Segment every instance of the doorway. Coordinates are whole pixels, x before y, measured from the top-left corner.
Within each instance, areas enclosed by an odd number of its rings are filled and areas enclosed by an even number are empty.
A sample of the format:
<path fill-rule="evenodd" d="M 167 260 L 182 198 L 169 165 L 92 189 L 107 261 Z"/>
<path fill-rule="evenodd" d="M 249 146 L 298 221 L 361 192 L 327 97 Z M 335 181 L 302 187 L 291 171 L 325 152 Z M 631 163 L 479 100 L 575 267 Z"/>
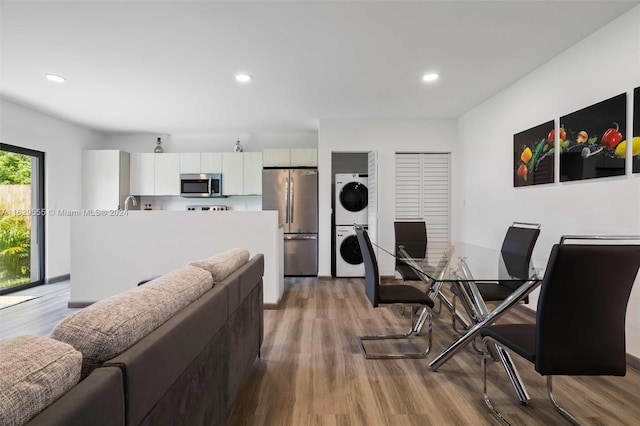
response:
<path fill-rule="evenodd" d="M 8 293 L 44 283 L 44 219 L 46 212 L 44 208 L 44 153 L 6 144 L 0 144 L 0 294 Z"/>

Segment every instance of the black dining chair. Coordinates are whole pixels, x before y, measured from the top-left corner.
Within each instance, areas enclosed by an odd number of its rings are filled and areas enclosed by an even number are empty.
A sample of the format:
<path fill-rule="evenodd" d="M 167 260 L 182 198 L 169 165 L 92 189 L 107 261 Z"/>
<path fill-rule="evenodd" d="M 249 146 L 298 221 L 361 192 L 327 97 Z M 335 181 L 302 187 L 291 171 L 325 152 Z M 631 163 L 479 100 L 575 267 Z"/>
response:
<path fill-rule="evenodd" d="M 564 244 L 569 239 L 590 239 L 586 237 L 565 237 L 552 249 L 542 283 L 538 301 L 535 324 L 506 324 L 494 325 L 483 328 L 480 333 L 483 338 L 483 387 L 485 404 L 503 424 L 509 424 L 508 420 L 492 405 L 487 393 L 487 365 L 489 344 L 496 343 L 533 363 L 536 371 L 547 378 L 547 390 L 549 398 L 556 409 L 568 420 L 575 424 L 579 424 L 576 418 L 557 403 L 552 391 L 552 376 L 557 375 L 603 375 L 624 376 L 626 371 L 625 328 L 626 310 L 632 287 L 640 266 L 640 245 L 626 244 L 616 241 L 611 244 L 598 243 L 582 244 Z M 614 238 L 618 240 L 631 239 L 638 241 L 640 237 Z M 597 237 L 601 240 L 615 237 Z"/>
<path fill-rule="evenodd" d="M 524 269 L 524 276 L 526 277 L 529 265 L 534 248 L 540 233 L 540 224 L 536 224 L 523 222 L 513 222 L 513 224 L 508 228 L 501 247 L 501 252 L 507 271 L 513 276 L 518 276 L 518 269 Z M 486 282 L 475 282 L 480 295 L 484 302 L 492 302 L 503 301 L 508 297 L 519 287 L 528 280 L 524 279 L 522 281 Z M 475 311 L 472 303 L 469 303 L 471 296 L 462 296 L 461 299 L 466 310 L 473 322 L 478 322 L 482 320 L 481 314 Z M 456 305 L 456 298 L 461 296 L 457 287 L 452 287 L 454 310 Z M 454 315 L 453 320 L 453 327 L 456 331 L 456 318 Z M 528 303 L 528 297 L 522 300 L 524 303 Z"/>
<path fill-rule="evenodd" d="M 427 230 L 425 221 L 396 221 L 394 224 L 394 231 L 396 248 L 402 246 L 409 255 L 413 258 L 425 258 L 427 247 Z M 396 254 L 395 269 L 404 281 L 420 281 L 421 279 L 415 271 Z"/>
<path fill-rule="evenodd" d="M 376 308 L 380 305 L 385 304 L 411 305 L 411 327 L 407 333 L 401 334 L 359 336 L 359 340 L 366 359 L 426 358 L 431 346 L 432 336 L 432 315 L 431 310 L 434 305 L 433 301 L 427 293 L 414 286 L 405 284 L 395 285 L 381 285 L 377 261 L 374 253 L 372 244 L 366 230 L 361 225 L 354 225 L 355 230 L 362 254 L 365 270 L 365 292 L 373 307 Z M 419 333 L 427 320 L 428 332 L 428 340 L 427 347 L 420 352 L 389 354 L 367 352 L 363 341 L 368 340 L 407 339 Z M 418 319 L 414 321 L 414 306 L 423 307 Z"/>

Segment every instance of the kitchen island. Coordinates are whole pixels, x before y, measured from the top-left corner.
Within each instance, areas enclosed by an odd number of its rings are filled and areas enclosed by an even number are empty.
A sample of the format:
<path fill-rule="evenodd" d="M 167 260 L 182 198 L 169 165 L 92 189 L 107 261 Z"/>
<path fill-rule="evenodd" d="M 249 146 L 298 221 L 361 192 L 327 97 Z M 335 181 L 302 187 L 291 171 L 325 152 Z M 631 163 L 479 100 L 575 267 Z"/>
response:
<path fill-rule="evenodd" d="M 138 282 L 149 277 L 163 274 L 181 267 L 194 260 L 207 258 L 226 250 L 237 247 L 249 250 L 252 256 L 258 253 L 264 254 L 265 265 L 264 278 L 264 304 L 276 305 L 282 296 L 284 289 L 282 246 L 283 234 L 276 211 L 173 211 L 155 210 L 118 212 L 122 215 L 106 216 L 81 216 L 71 217 L 71 284 L 69 307 L 82 307 L 123 291 L 136 287 Z"/>

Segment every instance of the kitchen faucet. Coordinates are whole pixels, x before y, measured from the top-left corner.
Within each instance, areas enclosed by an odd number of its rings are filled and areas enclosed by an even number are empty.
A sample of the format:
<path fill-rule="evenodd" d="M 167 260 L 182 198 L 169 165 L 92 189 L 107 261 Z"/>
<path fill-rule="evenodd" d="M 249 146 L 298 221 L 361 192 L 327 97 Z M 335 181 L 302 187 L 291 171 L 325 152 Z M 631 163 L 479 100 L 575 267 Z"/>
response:
<path fill-rule="evenodd" d="M 128 206 L 130 199 L 133 203 L 133 206 L 137 206 L 137 201 L 135 197 L 136 196 L 130 195 L 125 198 L 124 206 L 124 210 L 127 211 L 128 211 L 129 207 Z"/>

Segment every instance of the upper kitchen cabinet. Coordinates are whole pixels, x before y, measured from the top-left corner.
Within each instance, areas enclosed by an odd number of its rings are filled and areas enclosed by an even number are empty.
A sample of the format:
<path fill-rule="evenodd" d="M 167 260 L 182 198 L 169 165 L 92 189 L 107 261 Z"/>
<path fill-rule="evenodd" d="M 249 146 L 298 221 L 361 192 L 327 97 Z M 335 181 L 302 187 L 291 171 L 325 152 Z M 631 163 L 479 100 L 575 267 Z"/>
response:
<path fill-rule="evenodd" d="M 243 195 L 244 157 L 244 153 L 240 152 L 222 152 L 222 195 Z"/>
<path fill-rule="evenodd" d="M 317 167 L 317 148 L 293 148 L 291 149 L 265 149 L 263 152 L 263 167 Z"/>
<path fill-rule="evenodd" d="M 146 196 L 151 195 L 155 195 L 155 155 L 166 155 L 164 154 L 142 153 L 132 153 L 130 156 L 130 194 Z"/>
<path fill-rule="evenodd" d="M 206 153 L 200 153 L 200 173 L 222 173 L 222 153 L 218 152 L 210 152 Z"/>
<path fill-rule="evenodd" d="M 155 195 L 163 196 L 174 195 L 180 195 L 180 154 L 172 153 L 164 153 L 160 154 L 154 154 L 155 158 L 155 169 L 154 173 L 155 177 Z"/>
<path fill-rule="evenodd" d="M 262 178 L 263 156 L 261 152 L 245 152 L 243 155 L 243 195 L 262 195 Z M 224 176 L 223 181 L 224 183 Z"/>
<path fill-rule="evenodd" d="M 318 163 L 317 158 L 317 148 L 296 148 L 290 150 L 290 161 L 291 167 L 317 167 Z"/>
<path fill-rule="evenodd" d="M 82 178 L 81 201 L 83 209 L 102 209 L 106 210 L 124 208 L 124 199 L 129 195 L 130 179 L 130 157 L 128 153 L 116 150 L 88 150 L 82 152 L 82 161 L 81 170 Z"/>
<path fill-rule="evenodd" d="M 201 153 L 180 153 L 179 155 L 180 173 L 201 173 Z"/>
<path fill-rule="evenodd" d="M 263 152 L 263 167 L 290 167 L 290 149 L 264 149 Z"/>
<path fill-rule="evenodd" d="M 222 153 L 218 152 L 208 152 L 206 153 L 180 153 L 180 173 L 222 173 Z"/>

